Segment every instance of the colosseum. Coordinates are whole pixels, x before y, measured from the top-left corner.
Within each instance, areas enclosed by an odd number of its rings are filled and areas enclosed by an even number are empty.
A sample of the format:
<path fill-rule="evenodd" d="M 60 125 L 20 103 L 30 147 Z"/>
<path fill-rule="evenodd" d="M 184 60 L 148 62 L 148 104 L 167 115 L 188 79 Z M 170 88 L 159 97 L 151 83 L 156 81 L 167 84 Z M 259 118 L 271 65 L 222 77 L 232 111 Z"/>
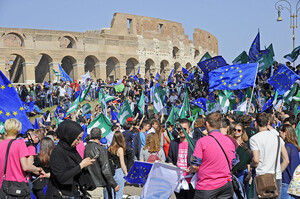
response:
<path fill-rule="evenodd" d="M 197 64 L 202 55 L 207 51 L 212 55 L 218 55 L 218 42 L 216 37 L 210 33 L 200 29 L 194 29 L 193 38 L 192 42 L 185 33 L 181 23 L 161 19 L 120 13 L 115 13 L 111 22 L 111 27 L 83 32 L 74 32 L 51 30 L 28 29 L 16 28 L 0 28 L 0 70 L 14 83 L 39 83 L 50 80 L 55 81 L 56 79 L 52 69 L 59 71 L 58 64 L 61 64 L 64 69 L 72 79 L 82 79 L 79 77 L 89 71 L 93 78 L 101 78 L 107 81 L 122 77 L 124 75 L 135 75 L 140 68 L 140 73 L 147 76 L 151 73 L 159 72 L 162 77 L 169 74 L 174 67 L 177 70 L 183 67 L 188 68 Z"/>

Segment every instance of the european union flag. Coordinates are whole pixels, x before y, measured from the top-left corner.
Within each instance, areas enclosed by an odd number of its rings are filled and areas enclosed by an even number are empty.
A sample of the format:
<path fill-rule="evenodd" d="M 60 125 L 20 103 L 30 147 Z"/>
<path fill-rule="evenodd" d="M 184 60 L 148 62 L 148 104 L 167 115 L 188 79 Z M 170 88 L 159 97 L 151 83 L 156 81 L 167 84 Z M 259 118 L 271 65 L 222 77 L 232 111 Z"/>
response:
<path fill-rule="evenodd" d="M 206 105 L 207 99 L 205 98 L 199 98 L 193 102 L 192 103 L 203 109 L 206 113 L 207 112 Z"/>
<path fill-rule="evenodd" d="M 172 82 L 171 81 L 171 77 L 173 77 L 174 73 L 174 68 L 173 68 L 168 78 L 168 83 Z"/>
<path fill-rule="evenodd" d="M 267 55 L 269 51 L 269 49 L 264 50 L 260 50 L 260 34 L 259 31 L 253 42 L 250 48 L 249 53 L 249 62 L 252 63 L 257 62 L 264 54 Z"/>
<path fill-rule="evenodd" d="M 269 78 L 267 82 L 275 88 L 279 95 L 283 95 L 285 92 L 289 90 L 296 80 L 300 79 L 300 77 L 293 71 L 286 66 L 284 65 L 280 65 L 277 70 L 275 74 L 271 77 Z"/>
<path fill-rule="evenodd" d="M 208 74 L 210 72 L 223 66 L 228 65 L 222 56 L 217 56 L 212 58 L 211 58 L 204 61 L 200 61 L 198 64 L 198 65 L 203 72 L 204 74 L 203 81 L 207 82 L 209 81 Z"/>
<path fill-rule="evenodd" d="M 44 81 L 45 88 L 48 88 L 49 85 L 47 81 Z"/>
<path fill-rule="evenodd" d="M 183 74 L 188 74 L 188 70 L 183 67 L 182 66 L 182 70 Z"/>
<path fill-rule="evenodd" d="M 21 133 L 25 133 L 28 129 L 32 129 L 32 125 L 28 118 L 26 114 L 26 112 L 22 103 L 19 96 L 11 82 L 7 79 L 5 75 L 0 70 L 0 103 L 1 101 L 0 108 L 0 121 L 4 123 L 8 119 L 15 118 L 19 120 L 22 124 L 22 128 Z"/>
<path fill-rule="evenodd" d="M 128 175 L 123 178 L 128 182 L 132 184 L 145 184 L 149 173 L 151 169 L 153 164 L 151 163 L 135 161 L 130 170 L 128 173 Z"/>
<path fill-rule="evenodd" d="M 261 111 L 262 112 L 263 112 L 272 107 L 273 105 L 273 97 L 271 98 L 266 102 Z"/>
<path fill-rule="evenodd" d="M 37 120 L 37 119 L 36 117 L 34 124 L 34 129 L 40 129 L 39 124 Z"/>
<path fill-rule="evenodd" d="M 239 90 L 247 88 L 253 86 L 255 82 L 256 75 L 258 64 L 259 63 L 252 63 L 248 64 L 232 65 L 222 67 L 222 68 L 217 69 L 209 73 L 209 91 L 211 92 L 215 90 Z"/>
<path fill-rule="evenodd" d="M 64 70 L 60 64 L 59 65 L 58 63 L 60 72 L 61 76 L 61 79 L 64 81 L 72 81 L 73 83 L 73 79 L 69 77 L 69 76 Z"/>
<path fill-rule="evenodd" d="M 160 76 L 158 72 L 157 73 L 155 77 L 155 80 L 159 80 Z"/>

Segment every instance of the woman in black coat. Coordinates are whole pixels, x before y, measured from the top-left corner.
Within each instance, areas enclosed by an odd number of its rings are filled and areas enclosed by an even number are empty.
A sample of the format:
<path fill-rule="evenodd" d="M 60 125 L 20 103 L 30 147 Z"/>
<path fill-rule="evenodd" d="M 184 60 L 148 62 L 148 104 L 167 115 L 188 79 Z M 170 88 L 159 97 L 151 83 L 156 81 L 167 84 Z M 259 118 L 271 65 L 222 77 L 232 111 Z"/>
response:
<path fill-rule="evenodd" d="M 96 188 L 87 170 L 88 169 L 83 169 L 94 163 L 95 159 L 86 158 L 82 160 L 81 156 L 79 154 L 76 150 L 76 146 L 80 141 L 83 134 L 83 130 L 81 126 L 77 123 L 70 120 L 66 120 L 59 125 L 57 130 L 57 134 L 60 140 L 58 144 L 54 149 L 50 157 L 50 180 L 47 191 L 46 196 L 47 199 L 58 198 L 69 198 L 77 199 L 82 198 L 82 195 L 87 194 L 86 190 L 91 190 Z"/>

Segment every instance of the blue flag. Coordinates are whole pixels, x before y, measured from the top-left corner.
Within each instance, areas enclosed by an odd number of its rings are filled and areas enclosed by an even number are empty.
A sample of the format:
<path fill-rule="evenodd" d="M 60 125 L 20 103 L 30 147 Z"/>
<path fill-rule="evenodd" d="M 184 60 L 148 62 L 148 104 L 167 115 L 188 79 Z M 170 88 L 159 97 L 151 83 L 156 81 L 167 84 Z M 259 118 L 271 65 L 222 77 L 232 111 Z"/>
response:
<path fill-rule="evenodd" d="M 254 40 L 255 41 L 253 41 L 249 51 L 249 62 L 252 63 L 257 62 L 263 55 L 267 55 L 269 51 L 269 49 L 264 50 L 260 50 L 260 35 L 259 31 L 257 35 Z"/>
<path fill-rule="evenodd" d="M 285 92 L 289 90 L 296 80 L 300 79 L 300 77 L 293 71 L 286 66 L 284 65 L 280 65 L 277 70 L 273 76 L 269 78 L 267 82 L 275 88 L 279 95 L 283 95 Z"/>
<path fill-rule="evenodd" d="M 209 80 L 208 73 L 221 67 L 227 65 L 227 64 L 223 57 L 221 56 L 218 56 L 211 58 L 204 61 L 199 62 L 198 65 L 202 71 L 203 71 L 204 75 L 202 80 L 206 82 L 210 81 Z"/>
<path fill-rule="evenodd" d="M 263 112 L 272 107 L 273 105 L 273 97 L 271 98 L 266 102 L 261 111 L 262 112 Z"/>
<path fill-rule="evenodd" d="M 145 184 L 149 173 L 151 169 L 153 164 L 151 163 L 135 161 L 128 173 L 128 175 L 123 178 L 128 182 L 132 184 Z"/>
<path fill-rule="evenodd" d="M 216 102 L 215 96 L 213 92 L 210 92 L 208 98 L 209 102 L 213 103 L 217 103 Z"/>
<path fill-rule="evenodd" d="M 57 118 L 59 118 L 58 115 L 59 117 L 59 113 L 64 113 L 65 115 L 66 112 L 59 104 L 54 112 L 54 116 Z"/>
<path fill-rule="evenodd" d="M 69 76 L 64 70 L 60 64 L 58 64 L 59 66 L 59 70 L 61 75 L 61 79 L 64 81 L 72 81 L 73 83 L 73 79 L 69 77 Z"/>
<path fill-rule="evenodd" d="M 183 67 L 182 66 L 182 70 L 183 74 L 188 74 L 188 70 Z"/>
<path fill-rule="evenodd" d="M 209 73 L 209 90 L 210 92 L 216 90 L 241 90 L 249 87 L 254 86 L 256 75 L 258 64 L 259 63 L 251 63 L 249 64 L 231 65 L 222 67 L 222 68 L 217 69 Z"/>
<path fill-rule="evenodd" d="M 35 118 L 34 127 L 34 129 L 40 129 L 39 124 L 37 120 L 37 118 Z"/>
<path fill-rule="evenodd" d="M 137 73 L 138 74 L 140 74 L 140 66 Z"/>
<path fill-rule="evenodd" d="M 193 102 L 192 103 L 203 109 L 205 112 L 207 111 L 206 106 L 207 99 L 205 98 L 199 98 L 197 99 Z"/>
<path fill-rule="evenodd" d="M 44 81 L 45 88 L 48 88 L 49 85 L 47 81 Z"/>
<path fill-rule="evenodd" d="M 168 78 L 168 83 L 172 82 L 171 81 L 171 77 L 173 77 L 174 73 L 174 68 L 173 68 Z"/>
<path fill-rule="evenodd" d="M 19 96 L 14 87 L 11 83 L 2 72 L 1 70 L 0 73 L 0 103 L 1 101 L 0 108 L 0 121 L 4 123 L 8 119 L 15 118 L 19 120 L 22 124 L 22 128 L 21 133 L 25 133 L 28 129 L 32 129 L 32 125 L 28 118 L 26 114 L 26 112 L 22 103 Z"/>
<path fill-rule="evenodd" d="M 120 122 L 117 116 L 118 116 L 118 113 L 112 110 L 111 111 L 111 117 L 112 121 L 117 121 L 119 124 Z"/>
<path fill-rule="evenodd" d="M 158 72 L 157 73 L 155 77 L 155 80 L 159 80 L 160 76 Z"/>

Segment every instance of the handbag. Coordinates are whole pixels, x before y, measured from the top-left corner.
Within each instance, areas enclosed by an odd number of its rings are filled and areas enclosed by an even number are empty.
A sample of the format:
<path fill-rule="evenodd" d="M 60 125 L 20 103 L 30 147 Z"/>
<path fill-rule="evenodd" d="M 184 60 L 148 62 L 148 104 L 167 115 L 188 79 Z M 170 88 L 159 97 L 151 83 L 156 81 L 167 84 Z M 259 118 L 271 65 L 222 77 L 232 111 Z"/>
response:
<path fill-rule="evenodd" d="M 293 174 L 293 177 L 289 185 L 288 192 L 289 194 L 297 196 L 300 196 L 300 165 L 298 165 Z"/>
<path fill-rule="evenodd" d="M 5 180 L 7 164 L 7 162 L 9 151 L 10 148 L 12 143 L 15 139 L 14 139 L 10 141 L 7 148 L 5 160 L 5 164 L 3 176 L 3 180 L 1 189 L 0 193 L 0 197 L 3 198 L 7 199 L 14 198 L 30 198 L 30 194 L 31 190 L 29 183 L 24 182 L 10 181 Z"/>
<path fill-rule="evenodd" d="M 279 195 L 278 192 L 278 187 L 276 179 L 276 172 L 278 157 L 280 145 L 280 140 L 278 136 L 277 135 L 278 141 L 278 145 L 276 158 L 275 167 L 275 173 L 273 174 L 266 174 L 260 175 L 255 177 L 255 186 L 258 197 L 259 198 L 271 198 L 276 197 Z"/>
<path fill-rule="evenodd" d="M 226 158 L 228 165 L 232 178 L 232 184 L 234 192 L 236 195 L 238 199 L 243 199 L 248 197 L 244 196 L 246 195 L 242 193 L 241 192 L 242 189 L 244 193 L 246 192 L 244 190 L 243 187 L 240 187 L 240 183 L 238 181 L 237 177 L 235 176 L 234 175 L 231 171 L 231 169 L 228 158 L 223 148 L 219 142 L 214 136 L 210 135 L 208 136 L 210 136 L 215 139 L 215 140 L 218 144 L 222 150 Z"/>

